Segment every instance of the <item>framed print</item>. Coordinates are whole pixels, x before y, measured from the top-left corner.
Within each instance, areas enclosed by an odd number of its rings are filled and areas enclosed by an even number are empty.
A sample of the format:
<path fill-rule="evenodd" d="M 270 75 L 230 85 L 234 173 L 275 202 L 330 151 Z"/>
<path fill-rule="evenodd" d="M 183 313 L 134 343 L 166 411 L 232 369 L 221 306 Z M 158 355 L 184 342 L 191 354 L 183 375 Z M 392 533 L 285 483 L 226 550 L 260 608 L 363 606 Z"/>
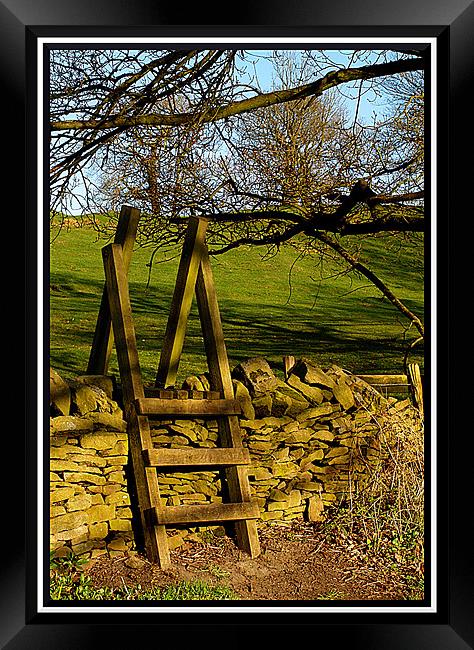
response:
<path fill-rule="evenodd" d="M 456 335 L 456 323 L 466 323 L 453 298 L 466 295 L 458 261 L 470 258 L 462 225 L 469 189 L 469 99 L 474 12 L 471 5 L 375 4 L 303 6 L 294 11 L 278 3 L 239 13 L 240 26 L 203 13 L 195 24 L 145 0 L 129 6 L 78 7 L 46 1 L 32 7 L 4 0 L 1 9 L 5 125 L 11 125 L 13 145 L 5 149 L 9 198 L 25 196 L 26 307 L 25 436 L 4 436 L 15 479 L 6 481 L 6 560 L 1 582 L 2 644 L 7 648 L 39 647 L 78 648 L 155 633 L 170 642 L 236 631 L 265 633 L 269 643 L 294 634 L 357 647 L 468 648 L 474 645 L 472 561 L 468 534 L 470 438 L 465 361 L 453 361 L 469 334 Z M 11 220 L 10 242 L 18 240 L 17 221 Z M 24 498 L 18 478 L 25 459 Z"/>

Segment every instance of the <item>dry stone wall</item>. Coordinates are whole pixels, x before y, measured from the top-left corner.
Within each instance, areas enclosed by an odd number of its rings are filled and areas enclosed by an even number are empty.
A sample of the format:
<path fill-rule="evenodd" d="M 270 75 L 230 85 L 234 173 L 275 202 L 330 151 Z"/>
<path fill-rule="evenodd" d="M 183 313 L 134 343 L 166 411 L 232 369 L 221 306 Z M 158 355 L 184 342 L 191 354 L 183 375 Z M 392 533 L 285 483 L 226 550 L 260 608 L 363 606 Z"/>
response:
<path fill-rule="evenodd" d="M 233 372 L 235 395 L 242 407 L 241 427 L 244 446 L 249 449 L 252 461 L 249 477 L 252 493 L 259 505 L 262 522 L 283 522 L 298 518 L 316 522 L 324 521 L 327 509 L 364 489 L 373 474 L 385 461 L 400 432 L 409 427 L 422 427 L 418 415 L 408 400 L 387 399 L 365 382 L 335 366 L 322 370 L 304 359 L 296 362 L 285 381 L 278 379 L 264 359 L 253 359 L 236 367 Z M 93 556 L 131 551 L 135 548 L 132 485 L 129 472 L 126 427 L 121 409 L 114 399 L 113 380 L 107 377 L 83 377 L 73 382 L 65 382 L 52 371 L 51 390 L 51 546 L 58 551 L 70 548 L 78 555 Z M 221 484 L 218 472 L 159 473 L 160 494 L 164 505 L 188 505 L 222 501 Z M 217 421 L 180 419 L 151 421 L 153 445 L 157 447 L 216 447 L 218 438 Z M 178 546 L 199 528 L 169 529 L 171 548 Z M 187 378 L 183 387 L 198 390 L 210 389 L 206 374 Z"/>

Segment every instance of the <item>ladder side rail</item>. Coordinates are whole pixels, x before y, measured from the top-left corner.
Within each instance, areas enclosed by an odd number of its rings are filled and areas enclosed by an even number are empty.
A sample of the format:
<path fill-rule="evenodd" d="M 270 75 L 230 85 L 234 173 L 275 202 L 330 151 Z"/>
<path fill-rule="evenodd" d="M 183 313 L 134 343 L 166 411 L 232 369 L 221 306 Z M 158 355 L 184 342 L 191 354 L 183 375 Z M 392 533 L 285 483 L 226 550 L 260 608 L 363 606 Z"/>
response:
<path fill-rule="evenodd" d="M 130 300 L 128 286 L 128 282 L 123 260 L 122 247 L 117 244 L 109 244 L 102 249 L 109 305 L 115 341 L 122 388 L 123 403 L 126 413 L 134 399 L 144 398 L 144 389 L 142 381 Z"/>
<path fill-rule="evenodd" d="M 103 375 L 107 374 L 110 359 L 114 340 L 106 285 L 104 285 L 87 368 L 87 373 L 94 375 Z M 115 235 L 114 242 L 122 247 L 123 261 L 126 274 L 129 268 L 135 242 L 140 214 L 138 209 L 127 206 L 122 206 Z"/>
<path fill-rule="evenodd" d="M 206 218 L 190 217 L 188 227 L 186 232 L 178 270 L 176 282 L 162 347 L 156 379 L 155 386 L 165 388 L 175 385 L 179 363 L 183 347 L 188 319 L 192 304 L 197 276 L 208 223 Z"/>
<path fill-rule="evenodd" d="M 151 525 L 147 522 L 145 513 L 151 508 L 161 509 L 161 501 L 157 473 L 155 468 L 144 466 L 143 449 L 153 449 L 148 417 L 136 415 L 135 400 L 145 397 L 141 375 L 126 274 L 123 260 L 122 247 L 118 244 L 110 244 L 102 249 L 112 325 L 115 339 L 123 393 L 123 398 L 130 450 L 144 538 L 147 554 L 150 560 L 156 562 L 163 568 L 170 567 L 170 560 L 165 525 Z"/>
<path fill-rule="evenodd" d="M 214 282 L 207 247 L 204 246 L 196 284 L 196 296 L 201 323 L 212 388 L 222 392 L 224 399 L 234 399 L 233 387 Z M 223 469 L 228 489 L 228 495 L 231 502 L 250 502 L 251 494 L 246 467 L 238 466 Z M 254 520 L 243 520 L 234 522 L 238 545 L 252 557 L 256 557 L 260 552 L 260 548 L 256 523 Z M 218 423 L 221 445 L 227 447 L 242 447 L 239 421 L 237 416 L 231 415 L 217 419 Z"/>

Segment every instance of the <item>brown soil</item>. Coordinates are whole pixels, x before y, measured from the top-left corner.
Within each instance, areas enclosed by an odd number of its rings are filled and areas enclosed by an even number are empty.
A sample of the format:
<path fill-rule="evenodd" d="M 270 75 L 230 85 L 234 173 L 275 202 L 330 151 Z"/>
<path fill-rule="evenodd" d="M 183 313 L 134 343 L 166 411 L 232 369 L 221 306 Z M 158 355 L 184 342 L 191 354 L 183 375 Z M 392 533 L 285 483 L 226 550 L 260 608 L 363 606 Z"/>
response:
<path fill-rule="evenodd" d="M 347 540 L 341 545 L 329 540 L 318 525 L 295 521 L 289 526 L 265 525 L 258 529 L 262 554 L 253 560 L 238 549 L 230 538 L 214 536 L 210 542 L 202 542 L 197 535 L 171 552 L 172 567 L 165 571 L 150 563 L 140 554 L 110 558 L 102 556 L 90 562 L 84 569 L 96 586 L 118 587 L 140 585 L 145 589 L 153 586 L 164 587 L 174 583 L 199 579 L 209 584 L 227 585 L 245 601 L 291 601 L 295 600 L 316 601 L 407 601 L 410 597 L 409 589 L 397 570 L 388 568 L 388 563 L 382 559 L 370 558 Z"/>

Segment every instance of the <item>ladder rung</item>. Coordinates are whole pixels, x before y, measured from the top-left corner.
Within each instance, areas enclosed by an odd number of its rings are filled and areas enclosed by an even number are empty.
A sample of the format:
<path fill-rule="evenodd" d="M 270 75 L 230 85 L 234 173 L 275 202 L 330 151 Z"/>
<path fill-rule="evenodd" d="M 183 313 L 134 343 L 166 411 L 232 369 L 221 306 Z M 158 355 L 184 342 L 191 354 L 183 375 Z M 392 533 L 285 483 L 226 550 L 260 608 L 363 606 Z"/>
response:
<path fill-rule="evenodd" d="M 138 415 L 147 415 L 151 416 L 155 415 L 187 417 L 208 416 L 238 415 L 242 412 L 238 401 L 229 399 L 220 399 L 216 400 L 206 399 L 171 399 L 149 398 L 138 398 L 135 402 Z"/>
<path fill-rule="evenodd" d="M 164 468 L 167 467 L 200 467 L 246 465 L 250 464 L 250 456 L 247 448 L 217 448 L 213 449 L 203 448 L 177 449 L 151 449 L 142 450 L 144 461 L 147 466 Z"/>
<path fill-rule="evenodd" d="M 203 505 L 179 506 L 168 506 L 157 508 L 152 508 L 146 511 L 147 520 L 153 525 L 190 524 L 194 523 L 230 521 L 236 521 L 250 519 L 258 519 L 260 515 L 259 512 L 258 504 L 253 502 L 243 502 L 239 503 L 222 503 Z"/>

